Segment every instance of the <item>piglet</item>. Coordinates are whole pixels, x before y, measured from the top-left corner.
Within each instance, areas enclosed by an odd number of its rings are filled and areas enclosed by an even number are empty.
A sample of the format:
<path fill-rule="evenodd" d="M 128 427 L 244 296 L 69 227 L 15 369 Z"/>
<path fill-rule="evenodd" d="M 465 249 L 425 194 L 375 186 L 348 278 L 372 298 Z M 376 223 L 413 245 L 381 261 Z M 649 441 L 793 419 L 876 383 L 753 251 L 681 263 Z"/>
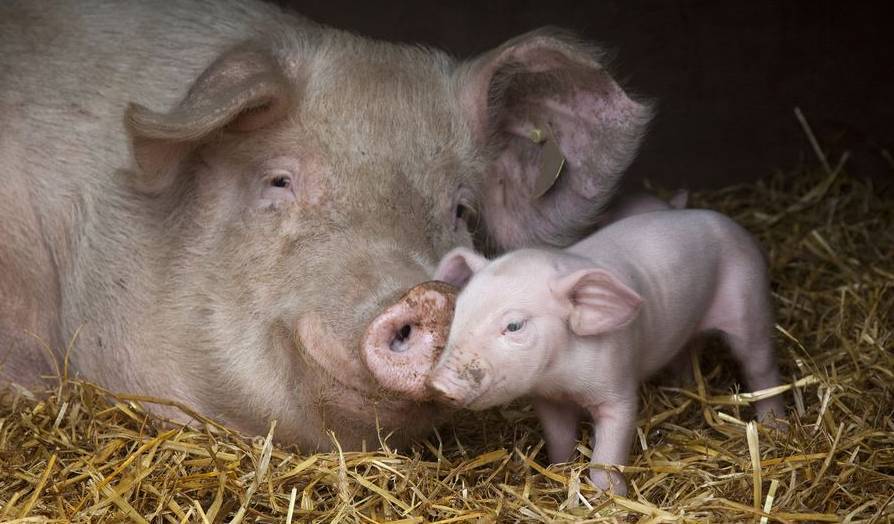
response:
<path fill-rule="evenodd" d="M 603 226 L 634 215 L 655 211 L 687 208 L 689 192 L 682 189 L 676 191 L 667 202 L 653 193 L 642 190 L 624 194 L 614 200 L 600 219 L 599 224 Z"/>
<path fill-rule="evenodd" d="M 543 426 L 549 458 L 553 463 L 569 461 L 574 450 L 581 410 L 591 415 L 594 423 L 592 464 L 623 465 L 627 461 L 638 411 L 638 385 L 678 356 L 691 339 L 706 332 L 720 332 L 743 370 L 746 386 L 753 391 L 779 385 L 780 379 L 771 339 L 772 320 L 766 261 L 756 241 L 741 227 L 723 214 L 706 210 L 660 210 L 632 216 L 613 223 L 566 250 L 521 249 L 490 261 L 468 249 L 458 248 L 448 253 L 440 263 L 435 278 L 466 287 L 457 298 L 456 311 L 446 347 L 429 375 L 428 386 L 450 405 L 480 410 L 532 394 L 536 412 Z M 621 473 L 592 467 L 589 476 L 597 487 L 623 495 L 628 490 Z M 785 414 L 781 398 L 775 397 L 756 402 L 758 418 L 768 421 Z"/>

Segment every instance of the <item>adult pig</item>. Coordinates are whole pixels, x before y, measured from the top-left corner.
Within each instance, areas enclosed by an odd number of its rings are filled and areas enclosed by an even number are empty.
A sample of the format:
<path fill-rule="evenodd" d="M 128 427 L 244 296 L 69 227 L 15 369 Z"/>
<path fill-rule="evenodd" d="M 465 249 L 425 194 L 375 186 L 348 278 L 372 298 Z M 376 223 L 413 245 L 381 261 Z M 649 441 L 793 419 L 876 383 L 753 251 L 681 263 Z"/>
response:
<path fill-rule="evenodd" d="M 329 447 L 328 428 L 349 448 L 377 442 L 376 429 L 397 430 L 396 443 L 427 430 L 438 411 L 418 390 L 417 363 L 431 360 L 446 336 L 452 290 L 428 281 L 439 258 L 453 246 L 483 245 L 498 251 L 533 243 L 569 244 L 591 226 L 633 156 L 649 116 L 648 108 L 630 99 L 603 69 L 598 51 L 557 31 L 542 30 L 521 36 L 471 61 L 458 61 L 436 50 L 373 41 L 314 24 L 259 1 L 59 1 L 4 2 L 0 8 L 0 337 L 3 380 L 31 386 L 61 369 L 112 389 L 176 399 L 245 432 L 264 432 L 270 419 L 278 420 L 277 437 L 309 447 Z M 534 191 L 548 145 L 565 157 L 564 171 L 546 192 Z M 377 380 L 378 358 L 406 368 L 399 380 Z"/>
<path fill-rule="evenodd" d="M 576 443 L 580 407 L 585 410 L 595 423 L 592 462 L 599 464 L 625 464 L 635 431 L 639 384 L 675 359 L 693 338 L 710 330 L 722 333 L 744 373 L 746 384 L 752 391 L 777 386 L 781 381 L 772 346 L 772 316 L 766 262 L 758 245 L 744 229 L 725 216 L 709 210 L 656 210 L 617 221 L 564 251 L 525 249 L 509 253 L 491 262 L 465 248 L 458 248 L 444 258 L 436 275 L 444 281 L 468 284 L 459 297 L 447 347 L 429 376 L 430 386 L 455 405 L 482 410 L 528 394 L 535 395 L 535 408 L 544 428 L 550 461 L 563 463 L 570 458 Z M 601 488 L 627 493 L 622 475 L 593 468 L 590 477 Z M 759 400 L 756 405 L 759 418 L 772 423 L 771 415 L 785 415 L 780 397 Z"/>

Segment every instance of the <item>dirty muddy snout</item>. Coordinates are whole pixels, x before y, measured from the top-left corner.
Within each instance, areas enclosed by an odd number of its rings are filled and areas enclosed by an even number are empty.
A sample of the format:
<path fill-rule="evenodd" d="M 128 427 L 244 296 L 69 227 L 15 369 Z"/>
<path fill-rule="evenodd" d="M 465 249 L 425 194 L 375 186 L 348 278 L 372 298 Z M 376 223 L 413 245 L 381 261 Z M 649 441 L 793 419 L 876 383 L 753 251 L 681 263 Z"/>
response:
<path fill-rule="evenodd" d="M 446 344 L 454 311 L 458 289 L 450 284 L 438 281 L 427 281 L 413 287 L 397 301 L 388 307 L 369 324 L 361 344 L 361 352 L 369 370 L 383 388 L 415 400 L 428 400 L 432 397 L 426 383 L 430 372 Z"/>
<path fill-rule="evenodd" d="M 487 391 L 492 381 L 487 365 L 476 357 L 462 364 L 450 363 L 436 366 L 431 372 L 426 386 L 433 398 L 442 404 L 455 408 L 472 408 L 474 402 Z"/>

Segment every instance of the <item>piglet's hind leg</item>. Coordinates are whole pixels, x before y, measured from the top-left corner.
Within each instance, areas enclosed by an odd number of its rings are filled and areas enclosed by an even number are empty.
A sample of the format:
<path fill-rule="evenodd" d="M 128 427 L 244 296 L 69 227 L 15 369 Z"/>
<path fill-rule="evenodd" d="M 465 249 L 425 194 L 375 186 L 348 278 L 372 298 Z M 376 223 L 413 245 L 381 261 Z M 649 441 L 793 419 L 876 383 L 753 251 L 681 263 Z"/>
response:
<path fill-rule="evenodd" d="M 719 329 L 743 373 L 746 387 L 752 392 L 780 385 L 781 381 L 772 341 L 772 315 L 766 271 L 758 267 L 739 267 L 736 277 L 729 279 L 711 313 L 708 327 Z M 775 417 L 786 417 L 781 397 L 777 396 L 756 403 L 758 420 L 775 425 Z"/>
<path fill-rule="evenodd" d="M 752 392 L 778 386 L 781 380 L 769 334 L 748 333 L 744 334 L 724 332 L 725 338 L 735 358 L 741 366 L 747 388 Z M 775 396 L 770 398 L 758 401 L 755 406 L 758 420 L 771 425 L 776 425 L 775 421 L 776 417 L 785 418 L 785 409 L 780 396 Z"/>

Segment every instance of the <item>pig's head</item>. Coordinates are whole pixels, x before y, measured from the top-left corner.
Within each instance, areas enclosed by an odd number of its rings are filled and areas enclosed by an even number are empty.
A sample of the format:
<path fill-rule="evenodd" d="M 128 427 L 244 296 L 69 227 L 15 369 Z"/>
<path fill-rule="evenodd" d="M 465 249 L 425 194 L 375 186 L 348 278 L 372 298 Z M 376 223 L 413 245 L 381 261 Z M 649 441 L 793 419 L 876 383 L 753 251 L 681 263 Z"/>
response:
<path fill-rule="evenodd" d="M 591 267 L 585 259 L 557 252 L 527 249 L 512 252 L 492 262 L 465 248 L 456 248 L 444 257 L 435 275 L 439 278 L 460 285 L 467 284 L 457 299 L 456 310 L 447 345 L 429 377 L 428 386 L 444 401 L 455 406 L 479 410 L 503 404 L 528 394 L 556 390 L 556 383 L 574 380 L 563 371 L 586 373 L 586 370 L 575 370 L 569 356 L 576 349 L 572 337 L 595 337 L 612 332 L 628 324 L 638 313 L 642 298 L 605 269 Z"/>
<path fill-rule="evenodd" d="M 536 242 L 567 244 L 592 222 L 634 153 L 648 119 L 649 109 L 629 99 L 603 68 L 595 50 L 556 32 L 540 31 L 516 39 L 475 60 L 458 63 L 438 51 L 371 41 L 336 31 L 303 25 L 300 34 L 293 30 L 226 52 L 200 75 L 181 102 L 166 112 L 133 104 L 126 115 L 137 165 L 134 186 L 154 207 L 164 249 L 156 261 L 164 280 L 160 311 L 161 338 L 176 368 L 171 391 L 208 413 L 247 431 L 264 431 L 270 418 L 279 420 L 278 436 L 307 445 L 328 447 L 327 429 L 333 429 L 347 448 L 375 442 L 377 428 L 407 438 L 428 430 L 438 411 L 423 384 L 446 339 L 454 293 L 450 287 L 429 281 L 439 258 L 454 246 L 471 246 L 475 240 L 497 251 Z M 550 139 L 566 159 L 562 174 L 543 196 L 534 195 L 544 152 L 534 128 Z"/>

